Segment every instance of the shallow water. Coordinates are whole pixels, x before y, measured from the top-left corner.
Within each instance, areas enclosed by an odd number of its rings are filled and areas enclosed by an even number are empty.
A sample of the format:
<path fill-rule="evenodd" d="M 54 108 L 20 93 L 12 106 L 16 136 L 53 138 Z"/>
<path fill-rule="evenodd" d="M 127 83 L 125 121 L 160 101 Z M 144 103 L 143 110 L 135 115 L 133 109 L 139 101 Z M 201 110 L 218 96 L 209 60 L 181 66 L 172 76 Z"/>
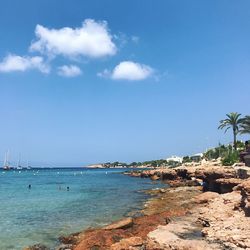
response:
<path fill-rule="evenodd" d="M 21 249 L 26 246 L 41 243 L 53 248 L 57 242 L 59 236 L 79 231 L 93 225 L 93 227 L 107 224 L 111 221 L 118 219 L 132 211 L 135 211 L 141 207 L 146 197 L 144 193 L 139 191 L 152 188 L 150 179 L 131 178 L 120 173 L 124 170 L 112 169 L 108 170 L 104 169 L 95 170 L 77 169 L 37 169 L 35 170 L 7 171 L 8 172 L 0 171 L 0 250 L 12 249 L 11 250 Z M 31 184 L 31 189 L 27 189 L 29 184 Z M 155 189 L 159 184 L 154 186 Z"/>

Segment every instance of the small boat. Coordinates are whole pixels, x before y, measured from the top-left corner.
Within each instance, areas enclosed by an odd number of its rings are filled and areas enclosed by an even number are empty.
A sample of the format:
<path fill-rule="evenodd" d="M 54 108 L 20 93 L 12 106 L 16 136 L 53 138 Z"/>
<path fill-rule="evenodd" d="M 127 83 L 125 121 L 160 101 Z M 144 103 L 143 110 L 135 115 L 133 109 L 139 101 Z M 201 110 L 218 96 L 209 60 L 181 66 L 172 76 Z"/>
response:
<path fill-rule="evenodd" d="M 26 169 L 29 170 L 33 168 L 29 165 L 29 163 L 27 159 L 27 164 L 25 165 L 27 165 Z"/>
<path fill-rule="evenodd" d="M 17 170 L 21 170 L 22 168 L 21 164 L 20 161 L 21 163 L 20 157 L 21 159 L 20 155 L 19 153 L 19 155 L 18 162 L 16 168 Z"/>
<path fill-rule="evenodd" d="M 4 162 L 3 169 L 7 171 L 10 170 L 11 170 L 11 168 L 9 162 L 9 149 L 5 154 Z"/>

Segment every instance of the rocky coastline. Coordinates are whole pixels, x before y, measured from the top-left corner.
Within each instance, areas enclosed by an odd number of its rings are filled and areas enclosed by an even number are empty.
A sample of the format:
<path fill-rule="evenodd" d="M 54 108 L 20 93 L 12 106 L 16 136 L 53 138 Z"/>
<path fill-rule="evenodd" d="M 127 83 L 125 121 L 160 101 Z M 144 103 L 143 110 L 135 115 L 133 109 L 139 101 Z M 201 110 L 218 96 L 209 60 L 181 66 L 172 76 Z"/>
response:
<path fill-rule="evenodd" d="M 167 168 L 148 170 L 138 170 L 124 173 L 132 177 L 141 178 L 150 178 L 154 181 L 160 181 L 165 182 L 171 187 L 147 191 L 152 196 L 145 204 L 143 211 L 143 215 L 135 218 L 129 217 L 102 228 L 90 229 L 65 237 L 60 238 L 61 244 L 56 250 L 64 250 L 68 249 L 81 250 L 102 250 L 106 249 L 117 250 L 124 250 L 128 249 L 137 250 L 147 250 L 174 249 L 178 250 L 227 249 L 237 250 L 244 249 L 250 249 L 250 168 L 241 166 L 227 167 L 221 166 L 217 166 L 212 165 L 188 166 L 183 166 L 175 168 Z M 32 250 L 47 249 L 40 245 L 36 245 L 25 249 Z M 203 192 L 202 182 L 205 183 L 206 192 Z"/>

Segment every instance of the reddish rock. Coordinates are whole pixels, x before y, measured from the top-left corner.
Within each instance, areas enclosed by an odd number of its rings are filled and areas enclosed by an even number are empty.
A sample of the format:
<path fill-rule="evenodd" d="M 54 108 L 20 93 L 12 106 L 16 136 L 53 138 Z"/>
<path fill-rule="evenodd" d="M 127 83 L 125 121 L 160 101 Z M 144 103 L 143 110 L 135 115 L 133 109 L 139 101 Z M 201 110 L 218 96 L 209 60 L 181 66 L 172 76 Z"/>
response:
<path fill-rule="evenodd" d="M 212 200 L 219 197 L 220 195 L 218 193 L 214 192 L 207 192 L 203 193 L 198 195 L 199 196 L 194 197 L 194 201 L 199 204 L 207 203 Z"/>
<path fill-rule="evenodd" d="M 246 216 L 250 217 L 250 178 L 248 178 L 248 179 L 244 181 L 236 187 L 233 189 L 238 190 L 241 192 L 241 206 L 245 212 Z"/>
<path fill-rule="evenodd" d="M 106 230 L 121 229 L 123 229 L 131 227 L 133 224 L 133 219 L 130 217 L 123 219 L 119 221 L 113 223 L 103 228 Z"/>
<path fill-rule="evenodd" d="M 238 185 L 242 182 L 242 180 L 238 178 L 221 178 L 216 180 L 215 179 L 215 183 L 217 186 L 218 192 L 222 194 L 225 193 L 232 192 L 234 187 Z"/>
<path fill-rule="evenodd" d="M 154 180 L 159 180 L 160 178 L 160 177 L 156 175 L 153 175 L 149 178 L 151 178 L 151 180 L 156 181 Z"/>
<path fill-rule="evenodd" d="M 131 237 L 129 238 L 123 239 L 120 241 L 112 245 L 110 249 L 113 250 L 126 250 L 133 249 L 133 247 L 138 247 L 143 245 L 143 241 L 141 237 Z"/>

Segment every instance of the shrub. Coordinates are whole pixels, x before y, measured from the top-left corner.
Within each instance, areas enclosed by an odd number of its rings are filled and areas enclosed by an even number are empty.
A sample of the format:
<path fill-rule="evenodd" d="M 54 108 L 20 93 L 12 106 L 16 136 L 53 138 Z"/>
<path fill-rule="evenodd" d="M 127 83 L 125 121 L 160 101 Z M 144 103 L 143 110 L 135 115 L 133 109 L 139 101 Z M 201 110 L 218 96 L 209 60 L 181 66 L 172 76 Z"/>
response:
<path fill-rule="evenodd" d="M 222 164 L 226 166 L 230 166 L 237 162 L 239 162 L 239 155 L 238 151 L 231 151 L 229 154 L 222 159 Z"/>

